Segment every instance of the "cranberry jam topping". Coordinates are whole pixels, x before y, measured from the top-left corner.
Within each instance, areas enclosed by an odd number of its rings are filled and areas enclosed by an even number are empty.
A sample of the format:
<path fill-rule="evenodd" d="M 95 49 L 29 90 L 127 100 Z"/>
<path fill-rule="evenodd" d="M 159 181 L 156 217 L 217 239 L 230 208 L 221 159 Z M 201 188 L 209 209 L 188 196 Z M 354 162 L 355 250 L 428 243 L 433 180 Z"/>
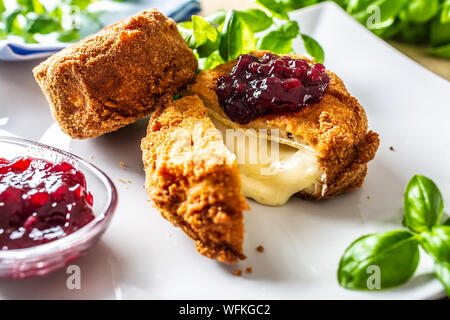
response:
<path fill-rule="evenodd" d="M 92 208 L 93 197 L 86 189 L 86 180 L 83 174 L 66 161 L 56 164 L 38 159 L 21 157 L 10 161 L 0 158 L 0 250 L 27 248 L 49 242 L 63 237 L 81 228 L 94 219 Z"/>
<path fill-rule="evenodd" d="M 220 105 L 231 120 L 241 124 L 247 124 L 252 120 L 263 115 L 298 111 L 310 104 L 321 101 L 331 79 L 325 71 L 325 67 L 321 64 L 310 65 L 306 60 L 299 60 L 286 56 L 280 57 L 271 53 L 266 53 L 261 59 L 249 54 L 241 55 L 229 76 L 222 76 L 217 81 L 217 93 Z"/>

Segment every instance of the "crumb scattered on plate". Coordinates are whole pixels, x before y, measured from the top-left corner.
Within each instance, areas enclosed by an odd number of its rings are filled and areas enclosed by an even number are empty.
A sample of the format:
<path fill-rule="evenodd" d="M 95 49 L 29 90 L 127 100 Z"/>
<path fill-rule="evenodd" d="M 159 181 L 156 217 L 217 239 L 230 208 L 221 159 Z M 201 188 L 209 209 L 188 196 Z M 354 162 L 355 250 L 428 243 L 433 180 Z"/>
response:
<path fill-rule="evenodd" d="M 252 273 L 252 267 L 250 266 L 245 269 L 246 273 Z"/>
<path fill-rule="evenodd" d="M 242 275 L 242 271 L 239 269 L 237 269 L 233 271 L 233 274 L 237 276 L 241 276 Z"/>
<path fill-rule="evenodd" d="M 260 246 L 257 246 L 256 250 L 259 252 L 264 252 L 264 247 L 262 245 L 258 245 Z"/>
<path fill-rule="evenodd" d="M 395 150 L 393 146 L 390 146 L 389 148 L 390 150 L 395 152 Z"/>

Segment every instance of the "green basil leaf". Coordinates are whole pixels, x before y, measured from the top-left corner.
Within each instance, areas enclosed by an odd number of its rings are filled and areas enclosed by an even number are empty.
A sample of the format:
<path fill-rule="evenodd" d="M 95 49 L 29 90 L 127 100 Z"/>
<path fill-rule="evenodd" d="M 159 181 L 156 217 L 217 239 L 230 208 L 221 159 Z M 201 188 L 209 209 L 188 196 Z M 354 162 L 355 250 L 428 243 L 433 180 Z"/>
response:
<path fill-rule="evenodd" d="M 5 23 L 5 29 L 6 33 L 8 33 L 12 32 L 13 26 L 16 20 L 18 15 L 22 13 L 22 9 L 20 8 L 18 8 L 10 12 L 5 12 L 6 16 L 4 19 Z"/>
<path fill-rule="evenodd" d="M 383 27 L 381 25 L 371 28 L 372 33 L 373 32 L 380 37 L 387 39 L 392 38 L 396 36 L 405 29 L 407 22 L 400 19 L 396 18 L 394 22 L 393 23 Z"/>
<path fill-rule="evenodd" d="M 192 17 L 193 33 L 195 40 L 197 51 L 200 57 L 206 57 L 219 48 L 220 42 L 220 34 L 216 27 L 212 25 L 202 17 L 193 15 Z"/>
<path fill-rule="evenodd" d="M 1 19 L 1 15 L 4 11 L 5 13 L 6 8 L 4 4 L 4 0 L 0 0 L 0 21 Z"/>
<path fill-rule="evenodd" d="M 177 25 L 179 31 L 181 35 L 185 41 L 191 49 L 195 49 L 197 47 L 196 45 L 195 38 L 193 32 L 193 26 L 192 21 L 185 21 L 187 22 L 182 22 Z"/>
<path fill-rule="evenodd" d="M 224 10 L 218 10 L 214 12 L 205 17 L 205 18 L 209 23 L 214 24 L 218 26 L 222 25 L 225 20 L 225 19 L 227 12 Z"/>
<path fill-rule="evenodd" d="M 410 0 L 408 4 L 405 9 L 405 17 L 407 21 L 414 23 L 423 23 L 429 20 L 435 16 L 438 12 L 440 8 L 439 0 Z"/>
<path fill-rule="evenodd" d="M 38 14 L 44 14 L 46 11 L 45 7 L 42 4 L 39 0 L 31 0 L 33 8 L 33 11 Z"/>
<path fill-rule="evenodd" d="M 443 225 L 448 226 L 450 226 L 450 217 L 448 218 L 447 218 L 443 224 Z"/>
<path fill-rule="evenodd" d="M 96 0 L 68 0 L 69 5 L 78 7 L 81 11 L 85 10 L 91 3 L 95 1 Z"/>
<path fill-rule="evenodd" d="M 373 0 L 348 0 L 347 3 L 346 7 L 346 11 L 351 14 L 362 11 L 368 9 L 366 8 L 374 2 Z"/>
<path fill-rule="evenodd" d="M 401 230 L 363 236 L 354 242 L 347 248 L 340 261 L 338 272 L 338 281 L 341 286 L 350 289 L 370 289 L 371 273 L 372 268 L 379 271 L 379 288 L 384 289 L 402 284 L 408 280 L 414 273 L 417 267 L 419 260 L 419 252 L 418 243 L 414 235 L 407 231 Z"/>
<path fill-rule="evenodd" d="M 443 211 L 443 201 L 442 196 L 438 188 L 432 180 L 420 175 L 415 175 L 408 184 L 404 196 L 404 202 L 405 222 L 409 229 L 416 232 L 420 232 L 425 231 L 440 223 Z"/>
<path fill-rule="evenodd" d="M 269 10 L 272 15 L 277 18 L 284 20 L 289 20 L 289 17 L 287 12 L 287 8 L 281 1 L 277 0 L 254 0 L 254 2 L 262 6 L 268 10 Z"/>
<path fill-rule="evenodd" d="M 291 11 L 309 6 L 316 4 L 323 1 L 324 0 L 281 0 L 281 1 L 286 8 L 287 11 Z"/>
<path fill-rule="evenodd" d="M 68 43 L 77 41 L 81 37 L 78 31 L 73 29 L 74 30 L 67 30 L 60 32 L 57 38 L 58 41 Z"/>
<path fill-rule="evenodd" d="M 323 49 L 317 41 L 309 36 L 302 33 L 302 37 L 305 48 L 309 55 L 313 57 L 316 61 L 318 63 L 323 63 L 325 58 L 325 54 Z"/>
<path fill-rule="evenodd" d="M 446 0 L 442 6 L 442 9 L 440 19 L 441 23 L 445 23 L 450 22 L 450 0 Z"/>
<path fill-rule="evenodd" d="M 232 60 L 236 58 L 240 55 L 246 53 L 255 49 L 256 48 L 254 35 L 250 28 L 246 24 L 238 15 L 235 10 L 230 10 L 227 14 L 222 31 L 222 39 L 219 50 L 220 54 L 224 61 L 228 61 Z"/>
<path fill-rule="evenodd" d="M 450 21 L 446 23 L 442 23 L 441 21 L 442 20 L 437 17 L 431 22 L 429 34 L 430 34 L 430 41 L 432 46 L 435 47 L 443 46 L 449 44 L 450 44 Z"/>
<path fill-rule="evenodd" d="M 296 38 L 299 34 L 299 27 L 297 22 L 293 21 L 288 21 L 278 29 L 270 32 L 260 39 L 258 43 L 258 48 L 261 50 L 268 50 L 280 54 L 287 54 L 293 52 L 292 45 L 292 40 Z"/>
<path fill-rule="evenodd" d="M 450 262 L 450 226 L 443 225 L 439 226 L 433 227 L 431 231 L 426 231 L 421 234 L 421 241 L 422 246 L 426 252 L 430 254 L 436 261 Z"/>
<path fill-rule="evenodd" d="M 409 0 L 379 0 L 375 1 L 370 1 L 369 3 L 365 2 L 363 6 L 358 6 L 359 11 L 352 14 L 354 18 L 359 21 L 370 29 L 377 29 L 381 27 L 381 26 L 386 27 L 386 25 L 394 23 L 396 17 L 409 1 Z M 371 18 L 371 17 L 374 17 L 373 22 Z M 377 13 L 380 16 L 376 17 Z M 370 21 L 370 24 L 367 23 Z"/>
<path fill-rule="evenodd" d="M 200 70 L 207 70 L 212 69 L 216 67 L 221 64 L 225 63 L 225 62 L 222 58 L 219 51 L 215 51 L 206 58 L 200 59 L 199 60 L 199 66 Z"/>
<path fill-rule="evenodd" d="M 62 29 L 61 24 L 56 20 L 47 15 L 38 15 L 34 13 L 29 13 L 26 17 L 27 21 L 26 28 L 27 32 L 32 34 L 37 33 L 44 34 L 48 34 L 52 32 L 57 31 Z"/>
<path fill-rule="evenodd" d="M 281 54 L 288 54 L 293 51 L 292 46 L 292 39 L 284 38 L 282 32 L 276 30 L 270 32 L 260 39 L 257 46 L 261 50 L 268 50 L 274 53 Z"/>
<path fill-rule="evenodd" d="M 450 263 L 448 262 L 436 262 L 434 268 L 434 272 L 436 276 L 440 281 L 443 285 L 446 291 L 448 297 L 450 298 Z"/>
<path fill-rule="evenodd" d="M 17 4 L 17 5 L 21 7 L 23 13 L 33 12 L 34 11 L 33 4 L 32 0 L 16 0 Z"/>
<path fill-rule="evenodd" d="M 398 33 L 396 37 L 398 40 L 416 44 L 423 43 L 427 41 L 429 37 L 429 30 L 422 25 L 413 24 L 408 22 L 403 22 L 405 23 L 402 29 Z"/>
<path fill-rule="evenodd" d="M 237 13 L 245 22 L 247 25 L 254 33 L 263 31 L 271 27 L 273 23 L 273 19 L 267 15 L 264 11 L 257 9 L 249 9 L 247 10 L 238 10 Z"/>
<path fill-rule="evenodd" d="M 428 53 L 437 57 L 443 58 L 450 59 L 450 44 L 447 45 L 430 49 L 427 51 Z"/>

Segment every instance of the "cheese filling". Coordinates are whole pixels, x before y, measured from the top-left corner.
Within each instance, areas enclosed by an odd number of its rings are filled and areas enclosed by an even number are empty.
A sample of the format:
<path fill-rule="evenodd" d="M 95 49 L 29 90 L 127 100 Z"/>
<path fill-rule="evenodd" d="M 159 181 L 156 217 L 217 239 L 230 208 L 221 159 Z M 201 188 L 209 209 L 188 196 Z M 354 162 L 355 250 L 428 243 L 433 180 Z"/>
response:
<path fill-rule="evenodd" d="M 272 206 L 280 206 L 286 203 L 292 195 L 302 191 L 313 193 L 320 184 L 322 173 L 319 167 L 315 151 L 308 147 L 298 144 L 294 146 L 285 144 L 279 139 L 271 137 L 272 141 L 260 132 L 252 129 L 246 130 L 231 128 L 221 119 L 213 114 L 211 118 L 217 129 L 221 132 L 227 147 L 236 155 L 238 166 L 240 170 L 243 191 L 244 195 L 262 204 Z"/>

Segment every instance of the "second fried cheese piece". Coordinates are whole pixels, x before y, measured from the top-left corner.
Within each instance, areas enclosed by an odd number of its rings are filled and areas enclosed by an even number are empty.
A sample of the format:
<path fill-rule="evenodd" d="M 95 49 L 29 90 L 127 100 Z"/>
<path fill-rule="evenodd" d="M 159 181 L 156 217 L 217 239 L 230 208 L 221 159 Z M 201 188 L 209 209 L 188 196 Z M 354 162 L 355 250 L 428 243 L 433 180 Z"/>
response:
<path fill-rule="evenodd" d="M 241 192 L 241 183 L 235 157 L 225 146 L 221 136 L 208 117 L 206 108 L 198 97 L 192 96 L 172 102 L 163 110 L 156 111 L 150 120 L 147 135 L 142 141 L 143 160 L 146 174 L 146 190 L 155 206 L 168 221 L 179 227 L 194 240 L 199 253 L 222 262 L 231 263 L 245 258 L 242 251 L 244 228 L 242 211 L 249 208 Z"/>
<path fill-rule="evenodd" d="M 118 22 L 83 40 L 55 54 L 40 64 L 33 70 L 35 78 L 40 85 L 49 103 L 54 117 L 64 132 L 74 138 L 80 139 L 98 136 L 118 129 L 150 113 L 156 107 L 171 101 L 178 88 L 184 85 L 194 77 L 197 69 L 197 60 L 179 33 L 175 22 L 154 9 L 145 11 Z"/>

